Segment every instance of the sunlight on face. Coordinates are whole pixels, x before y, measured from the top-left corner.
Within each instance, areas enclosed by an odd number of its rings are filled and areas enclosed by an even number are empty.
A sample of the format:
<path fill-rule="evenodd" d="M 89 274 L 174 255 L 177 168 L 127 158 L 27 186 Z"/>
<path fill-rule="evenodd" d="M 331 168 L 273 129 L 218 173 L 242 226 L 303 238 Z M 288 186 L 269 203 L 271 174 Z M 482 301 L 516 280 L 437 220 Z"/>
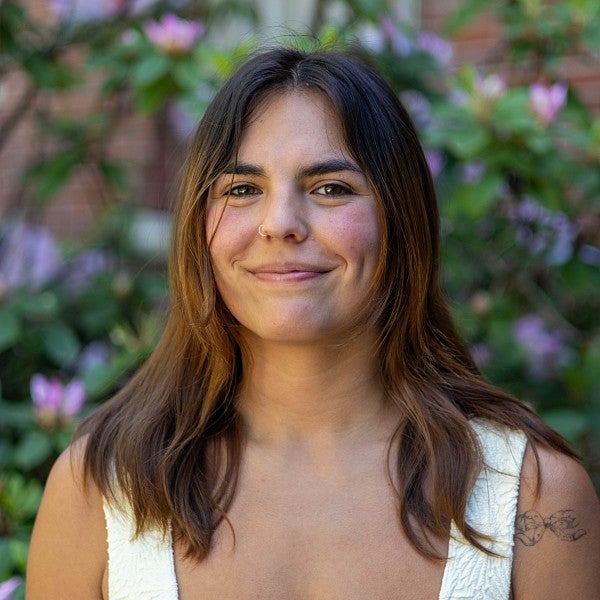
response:
<path fill-rule="evenodd" d="M 229 166 L 212 187 L 208 214 L 207 233 L 212 239 L 210 254 L 218 289 L 227 306 L 245 329 L 266 340 L 293 343 L 303 343 L 335 339 L 347 333 L 367 301 L 378 262 L 380 236 L 376 205 L 371 189 L 364 174 L 346 150 L 339 124 L 326 100 L 314 93 L 290 92 L 269 97 L 259 105 L 242 136 L 237 163 Z"/>

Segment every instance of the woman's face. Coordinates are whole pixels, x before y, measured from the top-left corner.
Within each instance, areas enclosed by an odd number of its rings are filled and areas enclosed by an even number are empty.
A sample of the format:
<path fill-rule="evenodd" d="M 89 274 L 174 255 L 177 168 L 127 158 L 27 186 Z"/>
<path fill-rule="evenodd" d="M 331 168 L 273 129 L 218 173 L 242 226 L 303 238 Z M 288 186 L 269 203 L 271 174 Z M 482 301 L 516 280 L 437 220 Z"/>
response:
<path fill-rule="evenodd" d="M 345 147 L 339 124 L 328 103 L 318 94 L 307 92 L 289 92 L 273 95 L 260 103 L 243 133 L 237 161 L 220 176 L 211 188 L 207 224 L 211 260 L 217 287 L 228 308 L 246 330 L 266 340 L 296 343 L 334 341 L 347 333 L 368 300 L 379 257 L 380 234 L 375 199 L 365 176 Z"/>

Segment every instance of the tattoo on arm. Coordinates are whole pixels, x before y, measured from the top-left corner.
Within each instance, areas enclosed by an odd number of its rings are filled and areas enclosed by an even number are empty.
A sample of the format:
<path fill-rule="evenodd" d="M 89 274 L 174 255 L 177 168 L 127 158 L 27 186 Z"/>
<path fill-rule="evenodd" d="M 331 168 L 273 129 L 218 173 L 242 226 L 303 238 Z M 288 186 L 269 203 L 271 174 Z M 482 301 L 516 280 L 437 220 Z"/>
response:
<path fill-rule="evenodd" d="M 536 511 L 530 511 L 517 515 L 515 527 L 515 539 L 519 541 L 526 546 L 533 546 L 541 540 L 547 528 L 561 540 L 571 542 L 576 541 L 586 535 L 587 531 L 579 526 L 579 521 L 575 516 L 573 510 L 567 509 L 556 511 L 545 519 L 541 514 Z"/>

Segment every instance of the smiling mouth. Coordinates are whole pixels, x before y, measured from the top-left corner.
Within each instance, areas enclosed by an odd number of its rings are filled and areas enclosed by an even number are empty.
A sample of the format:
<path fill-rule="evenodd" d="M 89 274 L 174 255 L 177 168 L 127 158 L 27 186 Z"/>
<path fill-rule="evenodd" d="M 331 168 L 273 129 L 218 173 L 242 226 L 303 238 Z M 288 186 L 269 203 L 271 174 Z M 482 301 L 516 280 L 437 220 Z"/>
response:
<path fill-rule="evenodd" d="M 324 268 L 311 265 L 265 265 L 258 268 L 249 270 L 254 277 L 261 281 L 272 282 L 299 282 L 317 279 L 329 273 L 331 269 Z"/>
<path fill-rule="evenodd" d="M 258 280 L 268 282 L 299 282 L 313 280 L 321 277 L 329 271 L 299 270 L 289 270 L 287 271 L 256 271 L 252 273 Z"/>

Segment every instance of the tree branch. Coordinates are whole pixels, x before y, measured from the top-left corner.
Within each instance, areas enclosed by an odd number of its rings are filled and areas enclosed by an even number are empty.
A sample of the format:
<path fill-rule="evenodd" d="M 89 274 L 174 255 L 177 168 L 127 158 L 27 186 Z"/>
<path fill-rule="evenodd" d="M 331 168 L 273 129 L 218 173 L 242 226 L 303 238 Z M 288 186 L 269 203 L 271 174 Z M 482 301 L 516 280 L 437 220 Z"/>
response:
<path fill-rule="evenodd" d="M 39 92 L 39 91 L 34 84 L 30 83 L 27 88 L 21 96 L 13 109 L 0 125 L 0 153 L 8 140 L 11 134 L 22 118 L 28 111 Z"/>

